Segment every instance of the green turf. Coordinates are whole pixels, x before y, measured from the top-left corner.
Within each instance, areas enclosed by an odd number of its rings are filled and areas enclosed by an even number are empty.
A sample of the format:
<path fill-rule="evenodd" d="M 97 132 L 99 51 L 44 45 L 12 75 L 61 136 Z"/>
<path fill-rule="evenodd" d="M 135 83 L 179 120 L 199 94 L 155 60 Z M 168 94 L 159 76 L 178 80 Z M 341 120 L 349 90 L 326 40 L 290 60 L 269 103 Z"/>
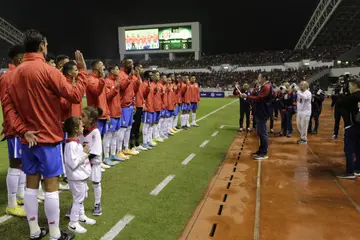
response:
<path fill-rule="evenodd" d="M 160 144 L 151 151 L 144 152 L 123 163 L 117 165 L 104 173 L 102 182 L 103 192 L 102 201 L 103 215 L 97 218 L 97 224 L 93 226 L 85 226 L 89 232 L 84 235 L 77 235 L 75 239 L 99 239 L 127 214 L 135 215 L 135 218 L 115 239 L 173 240 L 180 236 L 188 220 L 201 199 L 208 184 L 222 160 L 235 134 L 234 130 L 221 130 L 217 136 L 210 137 L 214 131 L 219 130 L 219 126 L 224 124 L 231 125 L 237 125 L 238 115 L 238 103 L 234 103 L 197 123 L 201 126 L 180 132 L 173 137 Z M 12 218 L 0 225 L 0 231 L 1 239 L 27 239 L 28 233 L 28 225 L 25 219 Z M 2 182 L 0 190 L 0 209 L 5 209 L 7 200 L 5 179 L 8 163 L 6 145 L 3 141 L 0 145 L 0 182 Z M 197 116 L 199 118 L 234 100 L 232 99 L 202 99 Z M 66 229 L 68 221 L 64 216 L 71 203 L 71 192 L 62 192 L 61 197 L 61 227 Z M 164 178 L 171 174 L 176 174 L 175 178 L 162 190 L 158 196 L 148 195 Z M 85 202 L 87 215 L 91 217 L 91 211 L 93 203 L 93 190 L 89 182 L 89 197 Z M 190 153 L 196 153 L 195 157 L 186 167 L 180 164 Z M 46 221 L 42 204 L 39 206 L 40 212 L 40 224 L 45 227 Z M 203 149 L 198 146 L 205 140 L 211 140 Z"/>

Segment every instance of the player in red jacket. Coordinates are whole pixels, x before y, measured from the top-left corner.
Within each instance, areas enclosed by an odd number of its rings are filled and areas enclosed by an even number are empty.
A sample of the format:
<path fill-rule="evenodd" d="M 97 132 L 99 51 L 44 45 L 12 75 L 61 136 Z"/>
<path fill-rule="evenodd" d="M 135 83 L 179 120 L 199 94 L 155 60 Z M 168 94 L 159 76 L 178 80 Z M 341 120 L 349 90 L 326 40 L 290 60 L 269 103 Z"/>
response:
<path fill-rule="evenodd" d="M 63 174 L 62 159 L 62 141 L 64 137 L 61 121 L 60 101 L 61 97 L 78 104 L 82 99 L 86 88 L 87 80 L 86 64 L 82 55 L 78 50 L 74 55 L 80 71 L 78 81 L 74 87 L 69 83 L 60 71 L 46 63 L 44 57 L 47 52 L 47 40 L 37 30 L 29 30 L 24 35 L 24 45 L 25 49 L 24 62 L 15 69 L 5 97 L 3 101 L 4 113 L 7 114 L 17 132 L 22 135 L 22 168 L 27 176 L 27 186 L 24 199 L 25 208 L 30 229 L 30 239 L 41 239 L 49 232 L 44 228 L 40 228 L 38 224 L 38 206 L 37 191 L 41 176 L 43 174 L 45 189 L 45 199 L 44 206 L 49 226 L 50 239 L 74 239 L 74 234 L 60 231 L 59 226 L 60 214 L 58 184 L 59 176 Z"/>
<path fill-rule="evenodd" d="M 11 122 L 5 112 L 3 110 L 3 133 L 7 141 L 8 149 L 9 166 L 6 179 L 6 183 L 8 196 L 8 204 L 6 209 L 6 213 L 14 216 L 25 217 L 27 212 L 17 204 L 24 205 L 24 193 L 25 187 L 26 177 L 25 173 L 21 169 L 21 149 L 20 136 L 17 134 L 15 129 L 11 126 Z M 3 104 L 3 99 L 5 96 L 9 83 L 12 79 L 12 73 L 15 68 L 16 67 L 21 64 L 25 50 L 23 45 L 16 45 L 11 48 L 9 52 L 9 56 L 12 61 L 12 64 L 9 64 L 9 71 L 0 76 L 0 95 L 1 101 Z"/>
<path fill-rule="evenodd" d="M 190 108 L 192 112 L 192 121 L 191 126 L 196 126 L 196 127 L 200 126 L 196 123 L 196 112 L 198 108 L 198 105 L 200 101 L 200 89 L 198 83 L 196 83 L 196 78 L 193 74 L 190 79 L 190 90 L 191 94 L 190 99 L 191 103 Z"/>

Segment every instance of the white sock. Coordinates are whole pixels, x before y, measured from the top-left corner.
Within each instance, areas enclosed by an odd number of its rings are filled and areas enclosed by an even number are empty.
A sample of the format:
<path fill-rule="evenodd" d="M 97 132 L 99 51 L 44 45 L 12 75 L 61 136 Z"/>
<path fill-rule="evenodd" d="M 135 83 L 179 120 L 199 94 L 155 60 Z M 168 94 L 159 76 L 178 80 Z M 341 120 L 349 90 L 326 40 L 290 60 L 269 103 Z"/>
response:
<path fill-rule="evenodd" d="M 160 138 L 160 128 L 161 130 L 160 126 L 162 125 L 158 124 L 156 127 L 156 134 L 157 138 Z"/>
<path fill-rule="evenodd" d="M 130 127 L 127 127 L 125 132 L 124 139 L 124 149 L 127 150 L 129 149 L 129 143 L 130 139 L 131 131 L 132 126 L 128 126 Z"/>
<path fill-rule="evenodd" d="M 38 204 L 37 193 L 37 189 L 34 189 L 26 188 L 24 198 L 24 204 L 25 210 L 27 213 L 27 219 L 29 224 L 30 230 L 30 235 L 33 239 L 34 238 L 39 236 L 41 232 L 40 228 L 38 224 Z"/>
<path fill-rule="evenodd" d="M 148 144 L 148 138 L 147 134 L 148 136 L 149 126 L 150 128 L 149 124 L 144 123 L 143 125 L 142 132 L 143 138 L 143 142 L 144 144 Z"/>
<path fill-rule="evenodd" d="M 158 124 L 155 124 L 153 127 L 153 139 L 156 138 L 157 138 L 157 134 Z"/>
<path fill-rule="evenodd" d="M 104 135 L 103 140 L 103 144 L 104 156 L 105 158 L 109 158 L 110 152 L 110 143 L 112 139 L 113 133 L 114 132 L 109 131 Z"/>
<path fill-rule="evenodd" d="M 94 205 L 100 204 L 101 202 L 102 189 L 101 188 L 101 183 L 93 183 L 94 196 L 95 200 Z"/>
<path fill-rule="evenodd" d="M 173 124 L 173 126 L 172 124 L 173 128 L 176 128 L 178 123 L 179 114 L 175 116 L 174 115 Z"/>
<path fill-rule="evenodd" d="M 59 193 L 60 192 L 57 191 L 53 192 L 45 192 L 45 196 L 44 207 L 49 226 L 49 233 L 50 237 L 57 239 L 61 237 L 61 235 L 59 227 L 60 209 L 59 198 Z"/>
<path fill-rule="evenodd" d="M 24 195 L 26 183 L 26 174 L 22 171 L 21 171 L 18 184 L 17 197 L 21 199 L 24 199 Z"/>
<path fill-rule="evenodd" d="M 19 180 L 21 172 L 21 170 L 14 168 L 9 168 L 8 171 L 6 180 L 8 196 L 8 207 L 11 208 L 17 206 L 16 196 L 18 188 Z"/>
<path fill-rule="evenodd" d="M 152 141 L 153 137 L 154 126 L 149 126 L 149 130 L 147 136 L 147 142 L 150 143 Z"/>
<path fill-rule="evenodd" d="M 196 112 L 194 113 L 193 111 L 192 116 L 192 124 L 196 124 Z"/>
<path fill-rule="evenodd" d="M 116 155 L 117 145 L 117 137 L 118 135 L 117 130 L 116 132 L 112 132 L 112 136 L 110 142 L 110 155 Z"/>
<path fill-rule="evenodd" d="M 186 125 L 189 126 L 190 125 L 189 122 L 189 113 L 187 113 L 186 116 Z"/>
<path fill-rule="evenodd" d="M 161 126 L 161 134 L 162 136 L 166 134 L 167 132 L 167 118 L 164 118 Z"/>
<path fill-rule="evenodd" d="M 159 126 L 158 130 L 159 128 L 159 136 L 157 137 L 161 137 L 163 134 L 163 128 L 164 122 L 164 118 L 161 118 L 159 121 L 158 128 Z"/>
<path fill-rule="evenodd" d="M 117 152 L 118 154 L 122 152 L 122 148 L 124 140 L 124 139 L 126 128 L 120 128 L 119 133 L 118 131 L 117 144 Z"/>
<path fill-rule="evenodd" d="M 185 114 L 181 114 L 180 119 L 181 125 L 182 127 L 185 126 Z"/>
<path fill-rule="evenodd" d="M 39 185 L 38 191 L 40 192 L 43 192 L 42 186 L 42 182 L 40 180 Z"/>

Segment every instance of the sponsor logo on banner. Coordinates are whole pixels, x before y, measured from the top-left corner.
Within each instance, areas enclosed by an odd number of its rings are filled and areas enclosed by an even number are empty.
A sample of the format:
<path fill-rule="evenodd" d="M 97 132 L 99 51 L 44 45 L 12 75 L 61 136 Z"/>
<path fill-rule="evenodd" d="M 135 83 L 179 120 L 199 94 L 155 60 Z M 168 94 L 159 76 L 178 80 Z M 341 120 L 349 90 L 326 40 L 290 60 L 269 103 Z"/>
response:
<path fill-rule="evenodd" d="M 200 92 L 200 96 L 202 97 L 209 98 L 224 98 L 225 96 L 224 92 Z"/>

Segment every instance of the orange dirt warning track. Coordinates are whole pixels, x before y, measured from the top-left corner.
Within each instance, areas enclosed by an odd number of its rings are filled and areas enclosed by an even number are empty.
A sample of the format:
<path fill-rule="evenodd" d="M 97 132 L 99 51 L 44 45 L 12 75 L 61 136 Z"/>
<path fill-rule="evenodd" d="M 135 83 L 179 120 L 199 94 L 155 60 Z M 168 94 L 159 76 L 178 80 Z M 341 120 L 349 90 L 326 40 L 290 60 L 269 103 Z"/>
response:
<path fill-rule="evenodd" d="M 308 145 L 297 145 L 298 136 L 295 122 L 293 122 L 294 131 L 292 138 L 269 136 L 269 160 L 253 161 L 250 154 L 258 149 L 258 140 L 255 134 L 238 133 L 230 147 L 224 161 L 209 186 L 204 198 L 194 212 L 185 229 L 183 235 L 178 239 L 201 239 L 238 240 L 242 239 L 281 240 L 360 240 L 360 228 L 356 227 L 360 219 L 360 179 L 354 180 L 339 180 L 335 178 L 335 174 L 344 171 L 343 139 L 335 140 L 330 139 L 333 133 L 333 114 L 329 109 L 329 102 L 325 100 L 320 121 L 320 126 L 318 135 L 310 135 Z M 279 130 L 280 119 L 275 123 L 275 130 Z"/>

